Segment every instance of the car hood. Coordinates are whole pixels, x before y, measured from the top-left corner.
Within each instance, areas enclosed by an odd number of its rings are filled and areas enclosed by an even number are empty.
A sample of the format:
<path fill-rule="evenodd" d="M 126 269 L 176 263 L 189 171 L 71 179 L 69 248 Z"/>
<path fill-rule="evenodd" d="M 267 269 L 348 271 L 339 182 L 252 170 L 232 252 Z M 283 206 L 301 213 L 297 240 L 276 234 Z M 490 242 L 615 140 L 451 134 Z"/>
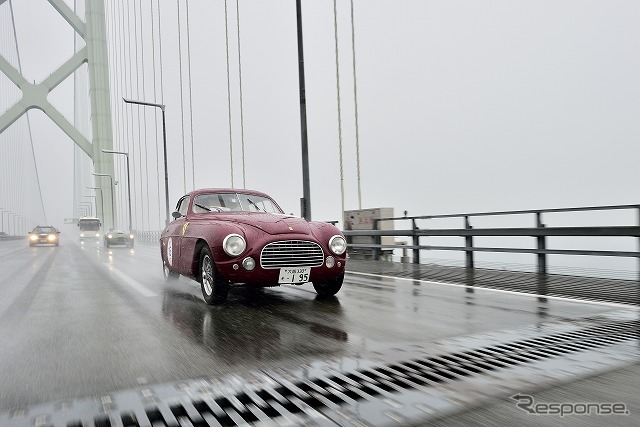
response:
<path fill-rule="evenodd" d="M 254 227 L 272 235 L 281 234 L 312 234 L 310 225 L 305 219 L 288 215 L 265 213 L 227 213 L 216 215 L 216 219 L 222 220 L 241 225 Z"/>

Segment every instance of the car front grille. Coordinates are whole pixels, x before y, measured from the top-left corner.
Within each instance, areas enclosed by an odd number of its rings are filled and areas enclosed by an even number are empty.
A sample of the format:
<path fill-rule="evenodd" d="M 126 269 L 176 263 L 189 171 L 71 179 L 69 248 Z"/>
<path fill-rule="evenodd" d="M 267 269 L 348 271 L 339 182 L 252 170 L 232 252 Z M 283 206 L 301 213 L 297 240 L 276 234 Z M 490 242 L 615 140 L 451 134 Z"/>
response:
<path fill-rule="evenodd" d="M 321 266 L 324 261 L 324 254 L 322 248 L 315 242 L 299 240 L 288 240 L 269 243 L 263 249 L 261 253 L 260 262 L 262 268 L 269 269 L 292 267 L 314 267 Z"/>

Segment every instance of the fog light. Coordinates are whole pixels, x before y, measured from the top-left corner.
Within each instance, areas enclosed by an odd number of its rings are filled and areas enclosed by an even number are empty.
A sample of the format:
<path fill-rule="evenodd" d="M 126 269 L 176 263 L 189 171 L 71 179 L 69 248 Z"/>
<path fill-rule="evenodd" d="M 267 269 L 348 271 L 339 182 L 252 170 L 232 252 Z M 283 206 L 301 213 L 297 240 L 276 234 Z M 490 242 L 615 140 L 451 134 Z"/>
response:
<path fill-rule="evenodd" d="M 328 256 L 326 259 L 326 266 L 329 268 L 333 268 L 335 265 L 335 260 L 332 256 Z"/>
<path fill-rule="evenodd" d="M 248 271 L 252 271 L 255 267 L 256 265 L 255 260 L 251 257 L 247 257 L 242 261 L 242 265 L 244 269 Z"/>

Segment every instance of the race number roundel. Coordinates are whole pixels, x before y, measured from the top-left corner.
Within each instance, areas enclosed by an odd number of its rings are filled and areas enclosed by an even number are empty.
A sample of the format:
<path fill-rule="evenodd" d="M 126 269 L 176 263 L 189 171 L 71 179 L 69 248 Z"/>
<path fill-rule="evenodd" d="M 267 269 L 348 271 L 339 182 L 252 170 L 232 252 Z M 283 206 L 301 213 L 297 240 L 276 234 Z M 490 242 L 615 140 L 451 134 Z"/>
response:
<path fill-rule="evenodd" d="M 172 243 L 172 238 L 169 238 L 168 242 L 167 251 L 167 257 L 169 265 L 172 265 L 173 250 Z"/>

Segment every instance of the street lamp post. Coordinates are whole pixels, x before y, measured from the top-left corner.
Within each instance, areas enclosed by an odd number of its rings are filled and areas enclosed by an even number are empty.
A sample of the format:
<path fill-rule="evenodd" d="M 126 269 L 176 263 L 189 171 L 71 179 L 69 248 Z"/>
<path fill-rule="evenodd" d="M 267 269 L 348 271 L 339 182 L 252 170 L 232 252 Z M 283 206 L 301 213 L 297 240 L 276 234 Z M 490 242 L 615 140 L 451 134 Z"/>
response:
<path fill-rule="evenodd" d="M 98 187 L 87 187 L 85 188 L 90 189 L 100 191 L 101 204 L 102 216 L 102 221 L 104 221 L 104 208 L 103 197 L 102 188 Z"/>
<path fill-rule="evenodd" d="M 303 48 L 302 19 L 301 0 L 296 0 L 297 31 L 298 51 L 299 90 L 300 102 L 301 136 L 302 166 L 303 190 L 303 198 L 301 201 L 301 216 L 310 222 L 311 219 L 311 203 L 310 186 L 309 169 L 308 146 L 307 126 L 306 103 L 306 97 Z"/>
<path fill-rule="evenodd" d="M 105 177 L 109 177 L 111 185 L 110 186 L 111 196 L 111 200 L 112 220 L 113 224 L 111 225 L 115 225 L 115 218 L 114 199 L 114 195 L 113 178 L 110 174 L 98 173 L 92 173 L 92 175 L 97 176 Z"/>
<path fill-rule="evenodd" d="M 152 103 L 122 98 L 125 103 L 156 107 L 161 109 L 162 113 L 163 139 L 164 165 L 165 191 L 166 220 L 166 225 L 170 224 L 169 223 L 169 200 L 168 179 L 167 156 L 166 130 L 165 115 L 165 104 Z"/>
<path fill-rule="evenodd" d="M 133 231 L 132 230 L 132 206 L 131 202 L 130 179 L 129 152 L 123 152 L 103 149 L 101 151 L 104 153 L 117 154 L 126 156 L 127 178 L 128 205 L 129 221 L 129 232 Z M 164 108 L 163 110 L 163 118 L 164 116 Z M 165 160 L 165 167 L 166 165 L 166 158 Z"/>

